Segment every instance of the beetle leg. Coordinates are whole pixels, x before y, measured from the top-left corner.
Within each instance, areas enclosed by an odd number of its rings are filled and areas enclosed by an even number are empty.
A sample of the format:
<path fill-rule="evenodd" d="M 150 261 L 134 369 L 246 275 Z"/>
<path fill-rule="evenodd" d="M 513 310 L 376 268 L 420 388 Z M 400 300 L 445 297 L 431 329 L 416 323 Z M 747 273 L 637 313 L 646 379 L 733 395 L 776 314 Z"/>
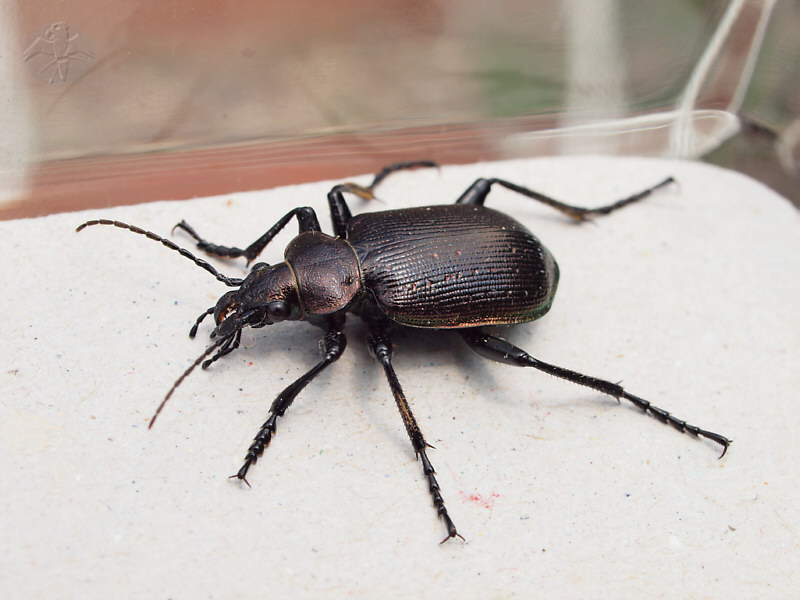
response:
<path fill-rule="evenodd" d="M 472 349 L 484 357 L 500 362 L 516 366 L 531 367 L 555 376 L 609 395 L 617 399 L 624 398 L 642 410 L 664 423 L 670 424 L 679 431 L 708 439 L 721 445 L 723 449 L 720 459 L 724 455 L 732 441 L 720 434 L 699 428 L 673 416 L 667 411 L 653 405 L 649 401 L 625 392 L 620 385 L 540 361 L 503 339 L 486 333 L 478 329 L 467 329 L 459 332 Z"/>
<path fill-rule="evenodd" d="M 408 435 L 410 439 L 417 458 L 421 460 L 424 474 L 428 481 L 429 490 L 438 515 L 444 521 L 447 531 L 447 535 L 442 542 L 454 537 L 464 538 L 458 532 L 446 509 L 439 485 L 435 477 L 435 470 L 426 453 L 426 448 L 431 446 L 426 442 L 413 414 L 391 363 L 392 351 L 391 342 L 386 335 L 384 327 L 372 325 L 370 329 L 368 340 L 370 350 L 383 367 L 385 373 Z"/>
<path fill-rule="evenodd" d="M 344 187 L 336 185 L 328 194 L 328 197 L 334 234 L 336 236 L 343 239 L 347 239 L 347 225 L 352 217 L 351 213 L 342 193 Z"/>
<path fill-rule="evenodd" d="M 366 188 L 372 190 L 384 179 L 390 174 L 397 171 L 417 168 L 422 167 L 438 167 L 437 163 L 429 160 L 421 160 L 417 161 L 399 162 L 383 167 L 378 173 L 375 174 L 372 183 Z"/>
<path fill-rule="evenodd" d="M 188 223 L 182 221 L 173 227 L 173 231 L 178 228 L 189 234 L 196 242 L 198 248 L 211 255 L 230 258 L 246 257 L 248 265 L 262 252 L 267 245 L 288 223 L 293 217 L 297 217 L 300 233 L 311 231 L 321 231 L 315 211 L 309 207 L 298 207 L 286 214 L 273 226 L 258 239 L 245 249 L 223 246 L 211 243 L 201 238 Z"/>
<path fill-rule="evenodd" d="M 330 325 L 328 331 L 322 341 L 323 359 L 307 372 L 282 391 L 271 404 L 269 418 L 261 427 L 248 450 L 244 464 L 236 474 L 230 477 L 242 480 L 249 486 L 246 475 L 251 465 L 255 463 L 269 444 L 276 429 L 277 418 L 282 417 L 299 393 L 324 369 L 339 358 L 346 348 L 346 337 L 341 330 L 343 322 Z"/>
<path fill-rule="evenodd" d="M 329 203 L 334 232 L 336 236 L 346 239 L 346 227 L 352 215 L 343 197 L 343 192 L 350 192 L 366 200 L 374 199 L 374 189 L 389 175 L 397 171 L 422 167 L 439 167 L 435 162 L 426 160 L 399 162 L 384 167 L 374 175 L 372 182 L 366 186 L 348 182 L 334 186 L 328 194 Z"/>
<path fill-rule="evenodd" d="M 545 204 L 558 210 L 577 221 L 585 221 L 591 215 L 606 215 L 618 209 L 643 199 L 647 197 L 657 190 L 675 181 L 671 176 L 656 185 L 646 189 L 631 196 L 617 201 L 605 206 L 590 209 L 567 204 L 535 191 L 502 179 L 478 179 L 463 193 L 455 203 L 460 204 L 470 204 L 483 205 L 490 191 L 493 184 L 498 184 L 508 189 Z"/>

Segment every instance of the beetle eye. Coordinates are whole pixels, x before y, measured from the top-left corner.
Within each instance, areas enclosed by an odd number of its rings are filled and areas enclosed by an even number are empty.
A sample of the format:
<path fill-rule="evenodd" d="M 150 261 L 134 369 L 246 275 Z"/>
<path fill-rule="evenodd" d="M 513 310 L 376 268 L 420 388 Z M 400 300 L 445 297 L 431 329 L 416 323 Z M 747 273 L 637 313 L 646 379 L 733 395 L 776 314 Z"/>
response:
<path fill-rule="evenodd" d="M 286 302 L 280 301 L 276 301 L 268 303 L 267 309 L 270 320 L 274 323 L 282 321 L 289 317 L 290 313 L 290 308 Z"/>

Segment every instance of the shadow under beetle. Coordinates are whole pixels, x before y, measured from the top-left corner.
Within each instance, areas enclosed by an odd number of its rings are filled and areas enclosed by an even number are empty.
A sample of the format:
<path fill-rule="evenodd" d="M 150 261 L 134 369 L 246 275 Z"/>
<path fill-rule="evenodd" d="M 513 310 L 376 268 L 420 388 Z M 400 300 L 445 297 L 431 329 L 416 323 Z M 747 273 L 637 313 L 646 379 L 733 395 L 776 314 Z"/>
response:
<path fill-rule="evenodd" d="M 236 476 L 245 482 L 248 469 L 259 459 L 275 432 L 277 423 L 304 387 L 341 356 L 347 344 L 343 329 L 347 312 L 363 318 L 369 333 L 366 344 L 383 369 L 416 455 L 421 462 L 434 505 L 448 532 L 443 541 L 460 535 L 448 513 L 426 449 L 430 446 L 423 436 L 392 365 L 391 329 L 397 326 L 457 330 L 471 348 L 484 357 L 514 366 L 530 367 L 629 402 L 676 429 L 720 443 L 723 457 L 731 441 L 722 435 L 690 425 L 644 399 L 625 392 L 620 385 L 540 361 L 505 340 L 480 329 L 484 326 L 522 323 L 541 318 L 551 307 L 560 274 L 554 257 L 524 226 L 505 214 L 483 206 L 493 184 L 501 186 L 552 207 L 578 221 L 609 213 L 642 199 L 674 181 L 671 177 L 637 194 L 602 207 L 590 209 L 571 206 L 503 179 L 477 179 L 454 204 L 390 210 L 352 215 L 343 196 L 344 191 L 370 199 L 376 186 L 393 171 L 436 164 L 426 161 L 392 164 L 378 173 L 369 186 L 346 183 L 335 186 L 327 193 L 335 236 L 322 233 L 315 211 L 308 206 L 292 209 L 245 250 L 206 242 L 184 221 L 175 226 L 190 235 L 204 253 L 227 258 L 246 257 L 248 266 L 294 217 L 299 222 L 299 235 L 288 244 L 283 264 L 256 263 L 244 279 L 228 278 L 203 260 L 161 236 L 126 223 L 101 219 L 80 224 L 77 231 L 93 225 L 110 225 L 142 234 L 183 255 L 233 289 L 197 318 L 189 334 L 194 337 L 201 322 L 212 313 L 216 324 L 211 336 L 215 341 L 174 383 L 150 421 L 150 428 L 177 386 L 201 363 L 203 368 L 238 348 L 243 328 L 258 328 L 283 321 L 305 320 L 324 329 L 321 361 L 281 392 L 270 406 L 269 416 L 256 435 Z"/>

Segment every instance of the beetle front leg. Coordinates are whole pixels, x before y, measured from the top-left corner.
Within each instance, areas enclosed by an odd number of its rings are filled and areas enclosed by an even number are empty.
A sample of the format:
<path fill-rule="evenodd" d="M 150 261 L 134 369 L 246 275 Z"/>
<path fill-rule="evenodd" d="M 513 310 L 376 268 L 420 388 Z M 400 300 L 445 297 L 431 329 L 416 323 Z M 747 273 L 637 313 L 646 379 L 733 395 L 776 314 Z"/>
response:
<path fill-rule="evenodd" d="M 248 265 L 262 252 L 267 245 L 288 223 L 293 217 L 297 217 L 300 233 L 311 231 L 321 231 L 315 211 L 309 207 L 298 207 L 288 213 L 258 239 L 245 249 L 223 246 L 211 243 L 201 238 L 187 222 L 181 221 L 172 229 L 181 229 L 195 239 L 198 248 L 211 255 L 227 258 L 237 258 L 243 256 L 247 259 Z"/>
<path fill-rule="evenodd" d="M 609 395 L 617 399 L 624 398 L 642 410 L 664 423 L 670 424 L 681 432 L 708 439 L 721 445 L 723 450 L 719 458 L 723 457 L 732 441 L 720 434 L 699 428 L 673 416 L 667 411 L 653 405 L 648 401 L 625 391 L 620 385 L 540 361 L 503 339 L 486 333 L 478 329 L 467 329 L 459 332 L 470 347 L 479 354 L 487 358 L 510 365 L 534 368 L 555 376 Z"/>
<path fill-rule="evenodd" d="M 268 419 L 261 427 L 248 450 L 244 464 L 236 474 L 230 477 L 242 480 L 249 486 L 246 475 L 251 465 L 255 464 L 269 444 L 276 429 L 277 418 L 282 417 L 299 393 L 324 369 L 339 358 L 346 348 L 346 338 L 341 329 L 343 323 L 338 323 L 328 330 L 321 343 L 323 352 L 323 359 L 310 370 L 287 387 L 278 395 L 271 405 Z"/>
<path fill-rule="evenodd" d="M 427 456 L 425 449 L 432 446 L 426 442 L 413 414 L 391 363 L 392 351 L 392 346 L 383 326 L 371 324 L 368 344 L 371 352 L 382 365 L 408 435 L 410 439 L 416 455 L 422 462 L 423 472 L 428 481 L 429 491 L 438 515 L 444 521 L 447 531 L 447 536 L 443 539 L 441 544 L 453 537 L 458 537 L 464 540 L 463 536 L 459 534 L 447 511 L 441 491 L 435 476 L 435 470 Z"/>
<path fill-rule="evenodd" d="M 670 184 L 675 181 L 671 176 L 657 184 L 635 194 L 602 207 L 590 208 L 579 207 L 567 204 L 535 191 L 505 180 L 496 178 L 486 179 L 482 178 L 475 181 L 462 195 L 455 203 L 460 204 L 473 204 L 483 206 L 493 184 L 498 184 L 508 189 L 556 209 L 577 221 L 585 221 L 589 217 L 595 215 L 606 215 L 618 209 L 639 201 L 649 196 L 657 190 Z"/>

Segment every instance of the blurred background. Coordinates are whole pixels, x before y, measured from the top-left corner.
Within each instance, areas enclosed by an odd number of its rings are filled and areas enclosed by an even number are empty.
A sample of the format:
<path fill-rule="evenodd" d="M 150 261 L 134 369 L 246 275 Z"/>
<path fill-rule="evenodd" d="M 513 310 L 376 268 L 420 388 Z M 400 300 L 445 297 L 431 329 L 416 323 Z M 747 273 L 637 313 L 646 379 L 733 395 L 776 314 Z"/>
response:
<path fill-rule="evenodd" d="M 395 160 L 432 159 L 444 164 L 561 154 L 627 154 L 700 159 L 749 174 L 800 204 L 800 2 L 793 0 L 492 0 L 387 0 L 380 2 L 338 0 L 193 1 L 75 0 L 31 2 L 7 0 L 0 7 L 4 36 L 0 43 L 0 219 L 29 217 L 71 210 L 227 193 L 367 173 Z"/>

